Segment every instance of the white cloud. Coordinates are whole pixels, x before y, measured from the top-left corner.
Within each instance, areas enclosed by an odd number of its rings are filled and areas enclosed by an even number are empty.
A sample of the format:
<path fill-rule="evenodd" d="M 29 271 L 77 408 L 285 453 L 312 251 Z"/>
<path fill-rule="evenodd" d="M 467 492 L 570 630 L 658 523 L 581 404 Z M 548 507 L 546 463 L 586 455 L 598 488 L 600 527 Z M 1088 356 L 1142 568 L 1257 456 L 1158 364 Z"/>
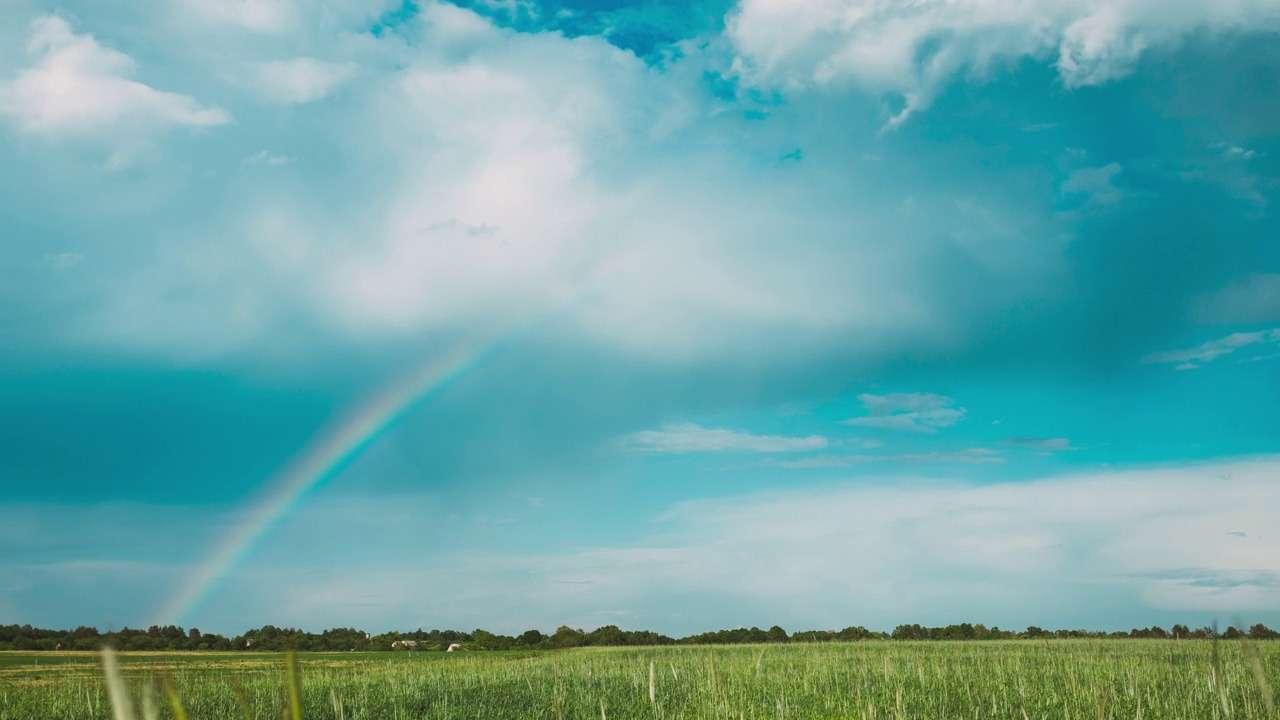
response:
<path fill-rule="evenodd" d="M 887 629 L 900 622 L 1112 627 L 1125 623 L 1206 622 L 1240 613 L 1271 624 L 1280 605 L 1280 530 L 1273 510 L 1280 505 L 1280 456 L 1088 473 L 1001 483 L 924 480 L 895 476 L 679 503 L 642 524 L 641 536 L 621 543 L 529 549 L 520 524 L 555 511 L 555 501 L 529 508 L 522 494 L 507 499 L 517 520 L 498 535 L 446 498 L 429 495 L 392 497 L 320 495 L 301 507 L 193 618 L 200 628 L 238 633 L 252 620 L 319 628 L 353 624 L 373 630 L 425 624 L 519 632 L 532 627 L 604 625 L 600 611 L 631 610 L 634 626 L 670 632 L 690 632 L 741 624 L 779 623 L 790 629 L 858 624 Z M 156 587 L 177 587 L 186 575 L 174 558 L 198 562 L 189 551 L 159 540 L 176 532 L 206 547 L 237 526 L 239 513 L 218 517 L 179 506 L 154 507 L 114 504 L 84 507 L 14 505 L 0 510 L 0 558 L 56 553 L 77 565 L 46 574 L 22 563 L 0 562 L 0 582 L 36 582 L 72 593 L 59 617 L 84 617 L 72 591 L 100 585 L 103 601 L 88 621 L 140 622 Z M 146 583 L 111 583 L 90 568 L 127 557 L 150 568 Z M 0 587 L 0 599 L 35 620 L 50 611 L 19 590 Z M 321 570 L 298 561 L 299 548 L 322 549 L 328 564 Z M 352 537 L 389 551 L 371 557 Z M 577 541 L 579 529 L 558 536 Z"/>
<path fill-rule="evenodd" d="M 353 63 L 339 63 L 327 62 L 308 57 L 300 57 L 288 60 L 251 63 L 246 68 L 244 79 L 265 102 L 277 104 L 303 104 L 321 100 L 339 86 L 355 77 L 359 68 Z"/>
<path fill-rule="evenodd" d="M 195 16 L 213 24 L 225 24 L 264 34 L 280 34 L 292 29 L 298 24 L 300 17 L 299 11 L 290 0 L 187 0 L 186 7 Z"/>
<path fill-rule="evenodd" d="M 227 124 L 232 118 L 222 109 L 205 107 L 189 96 L 161 91 L 129 79 L 137 67 L 129 56 L 99 44 L 92 35 L 76 35 L 66 19 L 47 15 L 32 22 L 28 52 L 36 58 L 34 65 L 22 71 L 11 81 L 0 84 L 0 116 L 12 117 L 21 131 L 49 136 L 146 133 L 174 126 L 207 127 Z"/>
<path fill-rule="evenodd" d="M 1239 613 L 1270 622 L 1280 604 L 1280 533 L 1273 514 L 1280 501 L 1280 459 L 1268 458 L 1076 475 L 997 485 L 906 480 L 852 483 L 679 503 L 659 519 L 653 535 L 633 543 L 533 553 L 439 553 L 404 561 L 343 567 L 327 578 L 273 564 L 245 574 L 218 603 L 278 596 L 285 605 L 274 611 L 309 626 L 343 623 L 400 626 L 432 607 L 432 624 L 512 631 L 570 623 L 587 628 L 607 624 L 600 611 L 631 610 L 634 625 L 674 633 L 775 622 L 790 629 L 858 624 L 887 629 L 900 622 L 983 622 L 1007 627 L 1084 625 L 1111 629 L 1123 623 L 1203 622 Z M 324 524 L 297 518 L 277 543 L 300 547 Z M 360 515 L 387 524 L 385 519 L 429 513 L 398 497 L 394 508 Z M 342 511 L 337 500 L 307 514 Z M 380 607 L 353 611 L 351 605 L 373 601 Z M 419 532 L 421 523 L 408 522 L 400 531 Z"/>
<path fill-rule="evenodd" d="M 931 393 L 897 393 L 884 395 L 862 394 L 857 397 L 868 411 L 866 416 L 844 420 L 844 424 L 895 430 L 934 433 L 937 429 L 952 426 L 963 419 L 966 410 L 961 407 L 950 407 L 955 403 L 951 398 Z"/>
<path fill-rule="evenodd" d="M 1177 370 L 1194 369 L 1200 365 L 1245 348 L 1262 343 L 1280 343 L 1280 328 L 1260 331 L 1234 333 L 1218 339 L 1209 341 L 1188 349 L 1156 352 L 1148 355 L 1143 359 L 1145 363 L 1179 363 Z"/>
<path fill-rule="evenodd" d="M 943 83 L 964 72 L 979 78 L 999 66 L 1016 64 L 1021 58 L 1054 59 L 1062 82 L 1068 88 L 1102 84 L 1129 74 L 1146 48 L 1170 45 L 1198 29 L 1274 29 L 1280 26 L 1280 9 L 1268 0 L 1247 0 L 1231 3 L 1207 3 L 1191 0 L 1155 4 L 1139 0 L 1052 0 L 1043 3 L 1018 0 L 818 0 L 799 4 L 788 0 L 743 0 L 727 19 L 726 33 L 738 55 L 735 67 L 751 82 L 779 86 L 825 85 L 848 82 L 874 92 L 899 92 L 907 102 L 897 121 L 910 112 L 928 106 Z"/>
<path fill-rule="evenodd" d="M 510 32 L 449 4 L 425 3 L 406 36 L 343 36 L 323 47 L 298 39 L 296 47 L 341 67 L 360 67 L 362 75 L 290 127 L 287 148 L 314 148 L 333 171 L 270 180 L 261 173 L 213 175 L 222 159 L 208 158 L 208 186 L 245 191 L 241 202 L 209 207 L 199 222 L 153 214 L 142 235 L 165 248 L 135 270 L 103 281 L 101 301 L 70 326 L 75 341 L 115 345 L 183 359 L 228 353 L 296 331 L 387 343 L 471 326 L 488 333 L 573 305 L 555 330 L 567 341 L 659 362 L 701 361 L 709 357 L 765 358 L 808 351 L 856 353 L 868 363 L 912 345 L 937 347 L 966 336 L 964 328 L 979 312 L 1046 286 L 1034 283 L 1060 261 L 1044 220 L 1022 210 L 1018 188 L 991 188 L 979 206 L 966 201 L 958 214 L 951 181 L 912 184 L 909 212 L 901 192 L 873 174 L 829 172 L 819 148 L 799 163 L 759 165 L 795 148 L 746 131 L 746 121 L 707 95 L 697 48 L 660 70 L 598 38 Z M 226 143 L 232 158 L 270 165 L 283 125 L 246 115 Z M 935 273 L 956 254 L 975 260 L 975 273 L 937 284 Z M 822 127 L 806 127 L 814 148 L 835 136 Z M 321 86 L 302 83 L 289 100 L 314 96 Z M 810 123 L 809 113 L 797 113 L 789 122 Z M 275 108 L 242 110 L 273 117 Z M 982 283 L 981 293 L 953 286 Z M 935 412 L 937 423 L 957 411 Z M 946 252 L 926 251 L 940 241 Z"/>
<path fill-rule="evenodd" d="M 1121 11 L 1112 5 L 1101 5 L 1094 12 L 1073 22 L 1062 31 L 1057 66 L 1063 82 L 1068 88 L 1102 84 L 1129 74 L 1147 43 L 1143 33 L 1129 25 Z"/>
<path fill-rule="evenodd" d="M 715 452 L 804 452 L 828 447 L 829 441 L 820 436 L 797 437 L 758 435 L 725 429 L 707 428 L 694 424 L 665 425 L 662 429 L 637 432 L 624 438 L 625 444 L 639 450 L 668 453 Z"/>
<path fill-rule="evenodd" d="M 600 39 L 502 33 L 489 25 L 484 36 L 468 30 L 466 60 L 458 63 L 420 55 L 369 103 L 403 180 L 388 197 L 376 197 L 353 218 L 380 215 L 365 226 L 320 225 L 299 210 L 285 229 L 315 251 L 316 306 L 326 308 L 325 319 L 357 332 L 401 331 L 447 323 L 542 313 L 576 299 L 572 332 L 643 355 L 681 359 L 749 341 L 768 328 L 783 335 L 814 334 L 836 327 L 901 329 L 935 321 L 917 307 L 907 283 L 888 283 L 875 269 L 891 260 L 870 244 L 844 242 L 842 252 L 861 258 L 839 270 L 828 260 L 819 266 L 803 253 L 780 263 L 770 248 L 810 224 L 817 240 L 838 231 L 846 241 L 850 230 L 812 213 L 798 223 L 767 209 L 786 178 L 762 176 L 740 191 L 739 162 L 729 153 L 670 155 L 659 148 L 672 132 L 700 136 L 687 125 L 700 100 L 676 75 L 663 75 Z M 280 223 L 261 229 L 263 247 L 279 246 Z"/>

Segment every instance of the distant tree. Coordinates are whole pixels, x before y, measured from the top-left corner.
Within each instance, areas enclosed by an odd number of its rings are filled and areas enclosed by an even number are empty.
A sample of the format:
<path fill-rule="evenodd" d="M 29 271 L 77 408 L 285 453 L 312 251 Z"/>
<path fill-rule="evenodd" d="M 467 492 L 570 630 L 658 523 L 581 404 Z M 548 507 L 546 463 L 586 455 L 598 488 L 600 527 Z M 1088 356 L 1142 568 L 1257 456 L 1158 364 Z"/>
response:
<path fill-rule="evenodd" d="M 551 643 L 553 647 L 560 648 L 578 647 L 583 645 L 585 641 L 585 636 L 583 631 L 572 628 L 568 626 L 560 626 L 551 637 Z"/>
<path fill-rule="evenodd" d="M 533 629 L 522 633 L 517 639 L 517 643 L 526 647 L 536 647 L 541 645 L 544 641 L 545 637 L 540 631 Z"/>
<path fill-rule="evenodd" d="M 785 630 L 779 626 L 775 625 L 770 628 L 766 633 L 765 642 L 774 643 L 785 643 L 789 641 L 789 637 Z"/>
<path fill-rule="evenodd" d="M 1263 640 L 1280 639 L 1280 632 L 1271 629 L 1262 623 L 1259 623 L 1252 626 L 1249 630 L 1249 637 L 1256 640 Z"/>
<path fill-rule="evenodd" d="M 891 635 L 892 639 L 899 640 L 924 640 L 929 639 L 929 630 L 918 624 L 904 625 L 896 626 Z"/>

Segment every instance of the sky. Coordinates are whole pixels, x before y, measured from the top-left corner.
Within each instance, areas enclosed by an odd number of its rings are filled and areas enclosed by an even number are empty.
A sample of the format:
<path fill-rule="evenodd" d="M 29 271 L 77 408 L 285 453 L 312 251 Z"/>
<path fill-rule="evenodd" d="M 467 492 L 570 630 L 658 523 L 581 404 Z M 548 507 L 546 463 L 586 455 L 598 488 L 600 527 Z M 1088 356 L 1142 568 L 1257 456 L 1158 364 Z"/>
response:
<path fill-rule="evenodd" d="M 810 629 L 956 623 L 1101 629 L 1280 620 L 1280 19 L 1274 1 L 1118 0 L 708 0 L 182 0 L 8 1 L 0 19 L 0 624 L 113 629 L 171 623 L 229 635 L 266 624 L 301 628 L 549 630 L 612 624 L 679 635 L 738 626 Z"/>

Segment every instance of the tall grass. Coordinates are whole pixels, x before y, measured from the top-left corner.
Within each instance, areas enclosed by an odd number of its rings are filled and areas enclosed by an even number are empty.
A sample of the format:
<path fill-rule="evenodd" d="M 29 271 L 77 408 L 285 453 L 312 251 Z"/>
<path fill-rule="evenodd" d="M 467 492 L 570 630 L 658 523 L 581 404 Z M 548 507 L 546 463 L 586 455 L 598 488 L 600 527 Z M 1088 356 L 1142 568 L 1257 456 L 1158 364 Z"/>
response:
<path fill-rule="evenodd" d="M 308 654 L 303 656 L 103 654 L 101 672 L 91 658 L 65 656 L 62 667 L 11 665 L 0 670 L 0 720 L 39 718 L 146 720 L 153 718 L 226 718 L 336 720 L 420 718 L 741 718 L 929 718 L 1224 719 L 1278 720 L 1270 688 L 1280 685 L 1280 642 L 1121 641 L 1054 641 L 951 643 L 870 642 L 853 644 L 585 649 L 539 653 Z"/>

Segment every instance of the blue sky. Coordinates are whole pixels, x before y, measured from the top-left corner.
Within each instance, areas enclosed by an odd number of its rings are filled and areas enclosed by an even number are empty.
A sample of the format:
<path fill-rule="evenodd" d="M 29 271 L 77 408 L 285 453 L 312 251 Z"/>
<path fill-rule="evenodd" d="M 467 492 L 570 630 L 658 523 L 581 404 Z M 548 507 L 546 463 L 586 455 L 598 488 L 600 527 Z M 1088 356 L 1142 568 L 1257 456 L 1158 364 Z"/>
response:
<path fill-rule="evenodd" d="M 249 517 L 292 461 L 425 361 L 499 340 L 499 348 L 390 425 L 272 529 L 181 623 L 226 633 L 260 625 L 523 629 L 614 624 L 678 634 L 741 625 L 811 628 L 957 622 L 1101 628 L 1280 619 L 1280 164 L 1280 10 L 1265 0 L 1207 3 L 813 0 L 809 2 L 365 2 L 302 0 L 52 3 L 15 0 L 0 21 L 0 623 L 149 625 Z"/>

